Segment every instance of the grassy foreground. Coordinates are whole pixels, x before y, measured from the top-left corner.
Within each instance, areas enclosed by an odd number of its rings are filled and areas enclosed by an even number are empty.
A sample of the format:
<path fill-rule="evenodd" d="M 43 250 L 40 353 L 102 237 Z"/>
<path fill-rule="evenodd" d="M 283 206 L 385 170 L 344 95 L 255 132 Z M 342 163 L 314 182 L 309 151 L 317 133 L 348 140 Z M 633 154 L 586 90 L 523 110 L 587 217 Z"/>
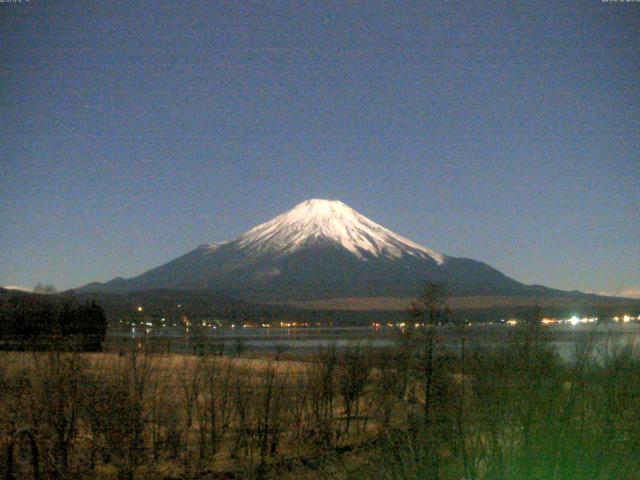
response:
<path fill-rule="evenodd" d="M 404 333 L 398 347 L 391 350 L 319 350 L 311 357 L 284 360 L 156 354 L 151 347 L 119 354 L 49 353 L 0 353 L 0 475 L 4 478 L 119 479 L 302 478 L 479 479 L 640 479 L 640 357 L 633 346 L 610 348 L 595 353 L 593 343 L 583 339 L 576 347 L 575 363 L 563 363 L 535 324 L 516 329 L 502 346 L 488 350 L 472 343 L 462 328 L 455 332 L 459 347 L 456 354 L 440 349 L 438 330 L 429 328 Z"/>

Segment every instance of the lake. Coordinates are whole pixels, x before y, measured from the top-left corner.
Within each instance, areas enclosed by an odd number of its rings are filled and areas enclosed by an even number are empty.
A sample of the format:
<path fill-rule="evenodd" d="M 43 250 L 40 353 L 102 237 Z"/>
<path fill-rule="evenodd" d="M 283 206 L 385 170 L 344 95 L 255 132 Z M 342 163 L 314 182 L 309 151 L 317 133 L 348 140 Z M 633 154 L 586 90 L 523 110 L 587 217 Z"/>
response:
<path fill-rule="evenodd" d="M 339 349 L 354 348 L 387 348 L 395 346 L 401 338 L 400 328 L 378 327 L 300 327 L 295 328 L 202 328 L 195 334 L 187 334 L 181 329 L 164 328 L 147 331 L 115 330 L 108 335 L 105 344 L 106 350 L 117 350 L 132 345 L 153 345 L 160 351 L 179 353 L 198 353 L 204 351 L 220 351 L 242 353 L 283 353 L 310 354 L 320 348 L 334 346 Z M 586 342 L 592 342 L 598 352 L 606 348 L 617 348 L 630 344 L 637 344 L 640 338 L 640 322 L 631 322 L 626 324 L 610 323 L 603 324 L 555 325 L 543 326 L 547 341 L 554 346 L 564 359 L 574 359 L 577 345 Z M 454 351 L 460 349 L 461 339 L 465 338 L 469 348 L 495 348 L 507 342 L 517 327 L 493 324 L 477 324 L 464 327 L 438 327 L 438 333 L 442 347 Z"/>

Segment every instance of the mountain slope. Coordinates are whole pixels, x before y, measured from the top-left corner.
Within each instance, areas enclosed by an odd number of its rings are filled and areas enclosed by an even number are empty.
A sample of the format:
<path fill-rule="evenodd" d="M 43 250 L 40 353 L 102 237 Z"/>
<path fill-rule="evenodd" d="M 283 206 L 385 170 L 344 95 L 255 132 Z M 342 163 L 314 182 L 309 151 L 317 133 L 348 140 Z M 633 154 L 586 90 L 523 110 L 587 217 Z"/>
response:
<path fill-rule="evenodd" d="M 445 282 L 455 295 L 523 295 L 540 293 L 540 288 L 523 285 L 484 263 L 470 259 L 449 257 L 417 244 L 377 224 L 341 202 L 315 199 L 306 201 L 269 221 L 251 229 L 234 240 L 220 244 L 202 245 L 182 256 L 131 279 L 118 278 L 104 284 L 93 283 L 81 288 L 81 292 L 103 292 L 120 293 L 152 289 L 209 289 L 242 298 L 262 301 L 285 300 L 306 300 L 341 297 L 382 296 L 414 296 L 426 281 Z M 563 294 L 559 291 L 547 290 L 551 293 Z"/>

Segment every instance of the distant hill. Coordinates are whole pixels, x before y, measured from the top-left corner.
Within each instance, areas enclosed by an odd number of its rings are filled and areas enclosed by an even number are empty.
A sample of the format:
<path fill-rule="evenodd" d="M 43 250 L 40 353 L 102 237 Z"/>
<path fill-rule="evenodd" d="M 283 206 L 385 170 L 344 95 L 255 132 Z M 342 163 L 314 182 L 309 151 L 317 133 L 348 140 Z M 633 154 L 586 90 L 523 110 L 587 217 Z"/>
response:
<path fill-rule="evenodd" d="M 451 297 L 448 303 L 453 310 L 467 310 L 493 308 L 505 308 L 538 307 L 549 310 L 554 309 L 572 308 L 578 310 L 586 308 L 591 309 L 612 309 L 616 310 L 628 308 L 633 311 L 640 307 L 640 300 L 614 297 L 608 297 L 593 295 L 567 295 L 554 297 L 516 296 L 473 296 Z M 338 298 L 322 300 L 273 302 L 272 305 L 286 305 L 309 310 L 377 311 L 388 311 L 407 310 L 415 298 L 381 297 L 352 297 L 350 298 Z"/>
<path fill-rule="evenodd" d="M 184 316 L 188 318 L 218 318 L 227 320 L 240 319 L 260 319 L 269 320 L 283 317 L 286 313 L 297 309 L 290 306 L 277 306 L 256 304 L 228 297 L 215 292 L 204 290 L 181 290 L 154 289 L 117 294 L 96 292 L 84 293 L 75 293 L 74 296 L 83 301 L 95 301 L 106 310 L 110 318 L 117 319 L 140 319 L 146 317 L 158 318 L 163 317 L 178 319 Z"/>
<path fill-rule="evenodd" d="M 207 320 L 219 320 L 226 323 L 248 321 L 256 323 L 288 321 L 332 323 L 336 325 L 367 324 L 376 321 L 405 321 L 412 297 L 358 297 L 305 301 L 286 301 L 267 304 L 232 298 L 214 291 L 204 290 L 178 290 L 156 289 L 118 294 L 93 292 L 89 293 L 68 292 L 56 295 L 41 295 L 18 291 L 0 290 L 0 304 L 11 298 L 31 298 L 60 302 L 71 296 L 74 302 L 87 303 L 94 301 L 103 308 L 112 326 L 131 322 L 150 321 L 156 322 L 161 318 L 177 323 L 186 318 L 192 321 Z M 545 315 L 565 317 L 573 315 L 640 315 L 640 300 L 583 295 L 576 297 L 571 296 L 545 298 L 506 296 L 478 296 L 450 297 L 453 319 L 466 319 L 472 321 L 490 321 L 509 316 L 525 316 L 531 313 L 533 307 L 541 307 Z"/>
<path fill-rule="evenodd" d="M 248 321 L 256 323 L 288 321 L 332 323 L 336 325 L 367 324 L 376 321 L 405 321 L 412 298 L 367 297 L 340 298 L 310 301 L 290 301 L 262 304 L 233 299 L 212 291 L 186 290 L 148 290 L 121 294 L 87 293 L 77 295 L 78 299 L 84 301 L 94 300 L 104 308 L 112 323 L 149 320 L 156 321 L 161 318 L 166 318 L 168 322 L 178 322 L 185 318 L 195 321 L 202 320 L 220 320 L 226 323 Z M 535 307 L 540 307 L 545 315 L 561 317 L 578 316 L 607 316 L 627 314 L 640 315 L 640 304 L 638 300 L 585 295 L 577 297 L 556 297 L 545 299 L 533 297 L 497 296 L 451 297 L 449 302 L 452 312 L 453 319 L 466 319 L 472 321 L 494 321 L 500 318 L 513 316 L 524 317 L 530 314 Z"/>

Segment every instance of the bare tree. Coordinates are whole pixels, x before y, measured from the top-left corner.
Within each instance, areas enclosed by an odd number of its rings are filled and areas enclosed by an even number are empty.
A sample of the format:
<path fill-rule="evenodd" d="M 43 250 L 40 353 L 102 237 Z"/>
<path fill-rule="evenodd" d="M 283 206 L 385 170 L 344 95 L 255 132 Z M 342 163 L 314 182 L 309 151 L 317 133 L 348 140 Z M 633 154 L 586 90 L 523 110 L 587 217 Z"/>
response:
<path fill-rule="evenodd" d="M 344 411 L 346 419 L 345 426 L 345 433 L 349 432 L 350 425 L 353 417 L 358 418 L 360 398 L 362 395 L 369 376 L 369 364 L 368 359 L 363 351 L 352 349 L 343 353 L 339 358 L 336 375 L 337 375 L 338 388 L 343 401 Z"/>
<path fill-rule="evenodd" d="M 94 384 L 94 401 L 87 410 L 88 422 L 95 443 L 100 446 L 106 462 L 111 462 L 117 468 L 119 480 L 132 480 L 137 467 L 144 463 L 146 456 L 145 432 L 150 422 L 149 412 L 147 404 L 156 373 L 152 360 L 152 355 L 133 349 L 126 356 L 109 359 L 109 363 L 95 372 L 96 380 Z"/>
<path fill-rule="evenodd" d="M 51 461 L 45 464 L 51 478 L 66 478 L 70 471 L 70 458 L 73 442 L 78 432 L 78 425 L 82 404 L 82 395 L 81 386 L 84 382 L 83 370 L 85 365 L 79 353 L 66 353 L 54 351 L 43 356 L 38 354 L 35 364 L 35 405 L 40 411 L 39 433 L 40 439 L 45 448 L 51 448 Z"/>
<path fill-rule="evenodd" d="M 450 314 L 448 306 L 448 295 L 444 286 L 437 283 L 427 283 L 421 294 L 412 304 L 412 317 L 419 325 L 419 330 L 414 333 L 415 340 L 419 343 L 419 370 L 421 375 L 424 394 L 424 423 L 428 426 L 432 421 L 432 399 L 434 392 L 434 385 L 436 366 L 436 349 L 438 341 L 437 327 L 449 322 Z"/>
<path fill-rule="evenodd" d="M 307 383 L 309 390 L 310 410 L 309 421 L 308 440 L 323 448 L 327 448 L 333 445 L 337 433 L 334 429 L 335 409 L 335 402 L 337 394 L 337 380 L 336 375 L 338 359 L 335 344 L 330 347 L 319 349 L 313 363 L 313 367 L 307 370 Z"/>
<path fill-rule="evenodd" d="M 194 412 L 200 387 L 200 379 L 202 372 L 202 367 L 201 363 L 194 363 L 192 357 L 186 357 L 182 359 L 182 364 L 178 376 L 178 380 L 183 396 L 183 404 L 185 409 L 187 428 L 190 429 L 193 427 L 194 417 Z"/>
<path fill-rule="evenodd" d="M 45 295 L 52 295 L 57 293 L 57 289 L 51 284 L 44 284 L 40 282 L 39 282 L 34 286 L 33 291 L 35 293 Z"/>

